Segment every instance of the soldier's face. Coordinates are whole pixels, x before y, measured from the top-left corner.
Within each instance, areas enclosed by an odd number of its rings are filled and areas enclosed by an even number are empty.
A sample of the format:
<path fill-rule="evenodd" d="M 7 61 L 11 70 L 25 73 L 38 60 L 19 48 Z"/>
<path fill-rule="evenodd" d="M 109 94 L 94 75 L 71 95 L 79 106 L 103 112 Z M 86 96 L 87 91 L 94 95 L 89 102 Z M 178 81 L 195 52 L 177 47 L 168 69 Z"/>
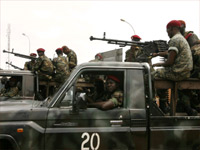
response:
<path fill-rule="evenodd" d="M 110 79 L 108 79 L 106 83 L 106 88 L 108 92 L 113 92 L 117 89 L 117 85 L 116 82 Z"/>
<path fill-rule="evenodd" d="M 44 52 L 40 52 L 39 50 L 38 55 L 40 56 L 44 55 Z"/>
<path fill-rule="evenodd" d="M 171 27 L 169 28 L 167 28 L 167 32 L 169 37 L 172 38 L 173 36 L 173 28 Z"/>

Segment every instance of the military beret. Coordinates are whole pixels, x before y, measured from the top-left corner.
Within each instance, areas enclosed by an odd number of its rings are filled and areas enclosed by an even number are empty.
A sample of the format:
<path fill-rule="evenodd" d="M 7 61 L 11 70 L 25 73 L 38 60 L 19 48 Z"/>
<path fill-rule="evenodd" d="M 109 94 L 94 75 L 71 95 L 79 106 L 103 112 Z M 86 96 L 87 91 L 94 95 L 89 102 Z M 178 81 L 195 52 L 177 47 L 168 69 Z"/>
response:
<path fill-rule="evenodd" d="M 181 27 L 181 23 L 177 20 L 174 20 L 170 21 L 167 25 L 167 29 L 171 27 Z"/>
<path fill-rule="evenodd" d="M 95 57 L 98 56 L 101 58 L 99 59 L 103 59 L 102 55 L 99 53 L 95 55 Z"/>
<path fill-rule="evenodd" d="M 56 51 L 57 53 L 58 51 L 62 52 L 64 50 L 61 48 L 57 48 Z"/>
<path fill-rule="evenodd" d="M 112 75 L 108 75 L 107 78 L 108 79 L 110 79 L 119 83 L 120 83 L 120 81 L 117 77 Z"/>
<path fill-rule="evenodd" d="M 37 54 L 35 53 L 31 53 L 30 56 L 37 56 Z"/>
<path fill-rule="evenodd" d="M 134 39 L 141 39 L 138 35 L 135 35 L 131 36 L 132 41 Z"/>
<path fill-rule="evenodd" d="M 45 49 L 41 48 L 37 49 L 37 52 L 45 52 Z"/>
<path fill-rule="evenodd" d="M 185 26 L 186 28 L 186 24 L 185 21 L 181 20 L 177 20 L 181 23 L 180 24 Z"/>

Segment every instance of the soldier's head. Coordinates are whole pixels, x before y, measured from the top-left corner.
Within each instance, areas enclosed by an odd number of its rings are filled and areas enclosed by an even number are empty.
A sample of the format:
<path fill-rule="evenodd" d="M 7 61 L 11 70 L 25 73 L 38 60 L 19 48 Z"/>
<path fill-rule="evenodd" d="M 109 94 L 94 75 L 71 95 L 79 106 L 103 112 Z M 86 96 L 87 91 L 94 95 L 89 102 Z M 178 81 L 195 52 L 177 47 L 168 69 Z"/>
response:
<path fill-rule="evenodd" d="M 171 38 L 176 34 L 180 32 L 181 23 L 177 20 L 173 20 L 169 22 L 166 27 L 167 29 L 168 36 Z"/>
<path fill-rule="evenodd" d="M 16 86 L 17 82 L 17 78 L 15 77 L 11 77 L 9 80 L 9 86 L 12 87 Z"/>
<path fill-rule="evenodd" d="M 95 55 L 95 60 L 101 60 L 102 62 L 103 58 L 102 55 L 99 53 Z"/>
<path fill-rule="evenodd" d="M 63 49 L 63 53 L 67 54 L 71 51 L 70 50 L 67 46 L 63 46 L 62 49 Z"/>
<path fill-rule="evenodd" d="M 107 77 L 106 84 L 106 88 L 108 92 L 112 93 L 113 92 L 119 87 L 120 81 L 117 77 L 112 75 L 108 75 Z"/>
<path fill-rule="evenodd" d="M 42 48 L 38 48 L 40 49 L 37 49 L 37 52 L 39 56 L 43 56 L 45 51 L 46 50 Z"/>
<path fill-rule="evenodd" d="M 184 35 L 185 31 L 186 25 L 185 21 L 181 20 L 177 20 L 179 21 L 181 25 L 180 30 L 181 34 Z"/>
<path fill-rule="evenodd" d="M 31 53 L 30 56 L 36 58 L 37 56 L 37 54 L 35 53 Z M 34 59 L 31 60 L 34 61 Z"/>
<path fill-rule="evenodd" d="M 8 80 L 8 78 L 6 77 L 2 77 L 1 79 L 1 83 L 4 84 L 6 84 Z"/>
<path fill-rule="evenodd" d="M 57 55 L 63 55 L 63 49 L 62 48 L 58 48 L 54 51 L 56 51 Z"/>
<path fill-rule="evenodd" d="M 131 35 L 131 40 L 134 41 L 140 41 L 142 39 L 137 35 L 133 35 L 132 37 Z"/>

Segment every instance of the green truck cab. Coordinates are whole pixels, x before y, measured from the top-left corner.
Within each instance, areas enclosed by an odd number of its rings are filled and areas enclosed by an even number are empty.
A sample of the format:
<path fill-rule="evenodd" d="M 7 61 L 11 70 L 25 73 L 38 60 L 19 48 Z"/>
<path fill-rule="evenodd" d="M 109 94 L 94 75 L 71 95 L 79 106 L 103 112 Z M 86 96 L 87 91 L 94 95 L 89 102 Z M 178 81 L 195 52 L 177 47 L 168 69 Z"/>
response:
<path fill-rule="evenodd" d="M 118 149 L 123 150 L 174 150 L 200 150 L 200 116 L 188 116 L 183 113 L 173 116 L 169 114 L 164 115 L 162 111 L 153 103 L 152 84 L 150 73 L 150 66 L 146 63 L 114 62 L 91 62 L 78 65 L 73 71 L 68 79 L 58 91 L 52 96 L 47 98 L 43 101 L 32 100 L 4 101 L 0 101 L 0 149 L 23 150 L 31 149 L 32 150 L 64 150 L 68 149 L 73 150 L 114 150 Z M 108 75 L 116 75 L 120 80 L 120 86 L 124 93 L 123 100 L 123 106 L 109 110 L 102 110 L 95 108 L 87 108 L 87 102 L 84 96 L 93 91 L 94 84 L 92 84 L 93 78 L 99 77 L 103 79 Z"/>

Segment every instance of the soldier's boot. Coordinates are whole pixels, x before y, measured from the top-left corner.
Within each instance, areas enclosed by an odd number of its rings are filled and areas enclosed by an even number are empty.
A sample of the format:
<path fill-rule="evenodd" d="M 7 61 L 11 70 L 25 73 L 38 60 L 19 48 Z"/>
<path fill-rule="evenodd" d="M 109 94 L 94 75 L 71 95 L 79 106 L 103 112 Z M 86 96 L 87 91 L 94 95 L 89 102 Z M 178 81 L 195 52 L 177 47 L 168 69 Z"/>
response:
<path fill-rule="evenodd" d="M 167 99 L 162 99 L 161 97 L 160 102 L 160 108 L 163 112 L 164 113 L 166 114 L 170 112 L 170 108 L 168 102 L 167 104 Z"/>

